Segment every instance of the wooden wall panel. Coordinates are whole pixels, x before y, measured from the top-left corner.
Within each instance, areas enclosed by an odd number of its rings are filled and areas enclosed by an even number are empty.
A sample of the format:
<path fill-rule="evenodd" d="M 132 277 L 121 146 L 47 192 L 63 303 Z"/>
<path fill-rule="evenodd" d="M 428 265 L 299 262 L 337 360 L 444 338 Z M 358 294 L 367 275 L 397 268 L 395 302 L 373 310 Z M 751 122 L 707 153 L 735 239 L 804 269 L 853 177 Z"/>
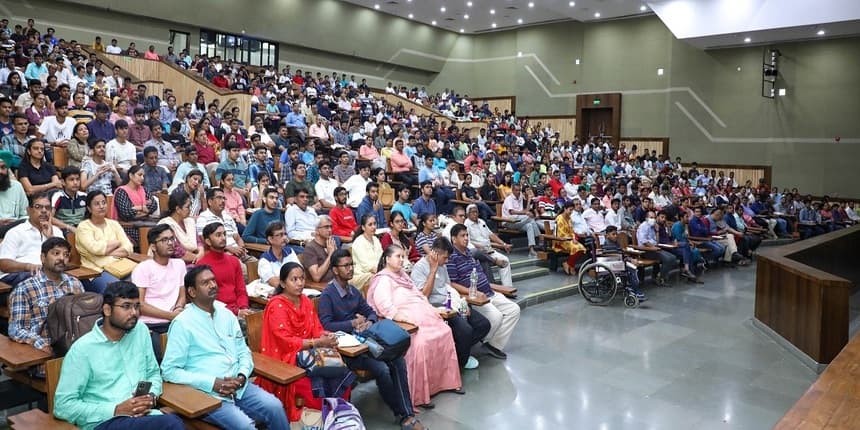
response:
<path fill-rule="evenodd" d="M 560 139 L 562 142 L 567 141 L 573 141 L 576 134 L 576 117 L 572 115 L 570 116 L 539 116 L 517 117 L 520 119 L 527 119 L 529 122 L 529 126 L 534 128 L 538 127 L 538 123 L 541 123 L 541 129 L 549 125 L 557 132 L 559 132 Z"/>
<path fill-rule="evenodd" d="M 632 137 L 624 137 L 620 139 L 620 143 L 624 145 L 629 154 L 635 144 L 637 146 L 636 155 L 642 155 L 645 148 L 650 152 L 656 150 L 658 154 L 669 155 L 669 138 Z"/>
<path fill-rule="evenodd" d="M 739 186 L 743 186 L 749 180 L 752 187 L 756 187 L 760 179 L 764 178 L 766 183 L 770 184 L 772 175 L 771 166 L 728 165 L 724 164 L 711 164 L 698 162 L 700 172 L 706 168 L 710 170 L 714 169 L 725 172 L 727 178 L 730 172 L 734 172 L 736 181 L 738 182 Z M 689 165 L 685 165 L 685 169 Z"/>
<path fill-rule="evenodd" d="M 479 106 L 480 107 L 485 100 L 489 106 L 491 111 L 495 112 L 496 107 L 502 115 L 507 109 L 510 112 L 516 112 L 516 96 L 498 96 L 496 97 L 474 97 L 470 98 L 471 102 Z"/>

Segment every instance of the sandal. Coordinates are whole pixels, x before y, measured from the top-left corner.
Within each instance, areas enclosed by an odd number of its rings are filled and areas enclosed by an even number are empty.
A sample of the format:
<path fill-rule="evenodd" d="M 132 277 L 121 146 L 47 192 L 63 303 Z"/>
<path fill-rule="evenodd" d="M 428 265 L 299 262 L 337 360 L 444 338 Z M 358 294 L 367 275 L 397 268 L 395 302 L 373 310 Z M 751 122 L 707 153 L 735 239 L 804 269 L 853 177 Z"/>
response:
<path fill-rule="evenodd" d="M 420 407 L 424 409 L 428 409 L 428 410 L 436 408 L 435 407 L 435 405 L 432 401 L 425 404 L 417 405 Z"/>
<path fill-rule="evenodd" d="M 401 424 L 401 430 L 429 430 L 429 428 L 424 426 L 415 416 L 411 416 L 406 418 Z"/>

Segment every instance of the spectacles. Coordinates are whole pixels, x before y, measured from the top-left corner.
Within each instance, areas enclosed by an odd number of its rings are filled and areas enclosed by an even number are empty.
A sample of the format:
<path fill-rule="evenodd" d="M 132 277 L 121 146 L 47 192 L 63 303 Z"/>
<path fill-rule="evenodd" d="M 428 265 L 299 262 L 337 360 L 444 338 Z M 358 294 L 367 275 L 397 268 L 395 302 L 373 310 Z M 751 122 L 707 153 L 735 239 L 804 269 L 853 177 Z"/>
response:
<path fill-rule="evenodd" d="M 121 308 L 126 311 L 132 310 L 133 309 L 136 311 L 140 311 L 141 306 L 140 303 L 133 303 L 135 304 L 129 303 L 125 303 L 121 305 L 113 305 L 113 307 L 117 307 Z"/>
<path fill-rule="evenodd" d="M 167 237 L 156 240 L 157 243 L 165 243 L 169 244 L 170 243 L 174 243 L 176 239 L 174 236 L 170 236 L 172 237 Z"/>
<path fill-rule="evenodd" d="M 318 228 L 323 229 L 328 229 L 332 228 L 332 225 L 319 225 Z"/>
<path fill-rule="evenodd" d="M 32 204 L 32 208 L 38 211 L 42 211 L 43 210 L 47 211 L 51 209 L 51 206 L 49 205 L 34 204 L 33 206 Z"/>

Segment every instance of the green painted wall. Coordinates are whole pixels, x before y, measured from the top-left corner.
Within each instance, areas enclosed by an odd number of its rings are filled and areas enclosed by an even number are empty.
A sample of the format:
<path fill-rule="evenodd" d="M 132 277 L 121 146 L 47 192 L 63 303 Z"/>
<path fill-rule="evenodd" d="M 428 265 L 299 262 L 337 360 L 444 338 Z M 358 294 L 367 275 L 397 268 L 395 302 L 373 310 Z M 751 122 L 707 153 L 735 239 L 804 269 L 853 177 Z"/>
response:
<path fill-rule="evenodd" d="M 191 33 L 192 51 L 196 51 L 199 26 L 250 35 L 279 42 L 281 63 L 321 72 L 350 72 L 378 87 L 388 82 L 427 86 L 432 92 L 451 87 L 472 97 L 515 95 L 519 115 L 574 115 L 576 93 L 623 91 L 622 136 L 670 136 L 672 154 L 705 162 L 773 165 L 775 184 L 798 187 L 805 192 L 855 195 L 849 174 L 860 153 L 860 52 L 860 38 L 853 38 L 781 44 L 780 74 L 789 95 L 772 100 L 760 96 L 762 47 L 701 51 L 675 38 L 656 16 L 596 23 L 567 22 L 477 35 L 461 35 L 332 0 L 264 0 L 243 2 L 151 0 L 142 3 L 114 0 L 4 0 L 3 5 L 12 11 L 13 23 L 30 16 L 82 41 L 91 41 L 96 31 L 107 40 L 115 34 L 124 47 L 133 37 L 141 48 L 153 43 L 164 53 L 170 28 Z M 832 143 L 835 135 L 844 137 L 841 144 Z M 664 68 L 665 74 L 658 77 L 656 68 Z"/>

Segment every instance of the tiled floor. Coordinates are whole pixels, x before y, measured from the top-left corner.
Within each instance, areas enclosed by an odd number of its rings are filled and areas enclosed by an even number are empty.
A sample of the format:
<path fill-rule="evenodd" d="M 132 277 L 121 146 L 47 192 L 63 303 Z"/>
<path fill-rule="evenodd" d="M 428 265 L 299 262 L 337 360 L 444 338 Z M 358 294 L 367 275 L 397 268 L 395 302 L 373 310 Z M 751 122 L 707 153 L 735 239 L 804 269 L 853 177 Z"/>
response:
<path fill-rule="evenodd" d="M 749 322 L 753 312 L 755 266 L 738 269 L 723 269 L 705 274 L 706 285 L 682 284 L 666 288 L 646 288 L 650 300 L 637 309 L 626 309 L 618 298 L 610 307 L 588 306 L 578 294 L 526 308 L 504 361 L 482 356 L 480 368 L 463 372 L 465 396 L 444 393 L 435 397 L 436 408 L 419 415 L 423 422 L 435 430 L 498 429 L 757 429 L 769 429 L 818 376 L 769 338 L 759 333 Z M 370 429 L 398 429 L 371 382 L 360 385 L 353 397 Z M 571 278 L 555 275 L 538 279 L 561 286 L 571 283 Z"/>

